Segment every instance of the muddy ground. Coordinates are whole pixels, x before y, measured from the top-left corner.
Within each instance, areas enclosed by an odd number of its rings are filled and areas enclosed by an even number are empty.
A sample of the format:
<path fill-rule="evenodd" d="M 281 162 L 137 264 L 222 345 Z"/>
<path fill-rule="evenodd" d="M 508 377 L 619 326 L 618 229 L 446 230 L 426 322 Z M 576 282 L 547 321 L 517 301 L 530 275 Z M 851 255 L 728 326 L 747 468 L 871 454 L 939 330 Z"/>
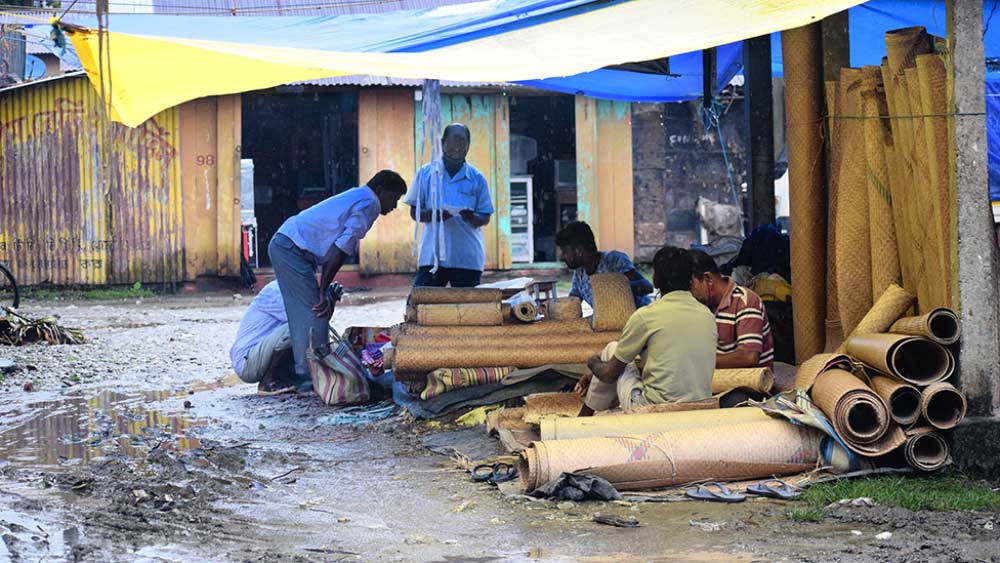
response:
<path fill-rule="evenodd" d="M 472 483 L 452 459 L 425 450 L 418 435 L 432 430 L 399 414 L 373 424 L 351 425 L 311 396 L 256 397 L 254 387 L 239 383 L 229 370 L 228 349 L 248 300 L 224 296 L 169 298 L 114 304 L 33 302 L 21 308 L 29 314 L 59 314 L 64 324 L 84 328 L 89 342 L 82 346 L 0 347 L 0 359 L 12 359 L 19 365 L 0 384 L 0 561 L 189 562 L 490 562 L 801 561 L 1000 562 L 1000 513 L 914 513 L 891 506 L 827 508 L 822 523 L 793 522 L 786 513 L 797 505 L 760 499 L 734 505 L 687 502 L 631 503 L 559 503 L 506 496 L 491 486 Z M 403 302 L 353 295 L 335 314 L 336 326 L 392 324 L 402 318 Z M 634 515 L 642 525 L 635 529 L 613 528 L 592 522 L 594 514 Z"/>

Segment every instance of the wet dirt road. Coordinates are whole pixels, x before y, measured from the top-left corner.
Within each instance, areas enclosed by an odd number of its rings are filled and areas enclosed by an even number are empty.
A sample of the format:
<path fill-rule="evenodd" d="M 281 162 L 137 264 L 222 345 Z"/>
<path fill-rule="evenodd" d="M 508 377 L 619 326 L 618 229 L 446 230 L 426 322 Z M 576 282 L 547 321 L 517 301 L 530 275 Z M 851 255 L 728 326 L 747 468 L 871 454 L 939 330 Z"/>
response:
<path fill-rule="evenodd" d="M 26 313 L 59 313 L 66 325 L 84 327 L 90 343 L 77 347 L 0 348 L 0 356 L 28 367 L 6 375 L 0 399 L 0 561 L 156 561 L 267 562 L 398 561 L 457 562 L 834 561 L 1000 561 L 1000 518 L 995 514 L 929 514 L 882 507 L 831 510 L 818 525 L 788 519 L 789 504 L 760 500 L 734 505 L 682 502 L 654 503 L 559 503 L 508 497 L 488 485 L 474 484 L 452 460 L 424 449 L 414 433 L 428 431 L 398 415 L 373 424 L 351 425 L 311 396 L 256 397 L 253 386 L 241 384 L 228 369 L 228 348 L 247 302 L 226 297 L 170 298 L 116 305 L 29 303 Z M 402 300 L 341 307 L 334 317 L 338 328 L 365 324 L 389 325 L 402 319 Z M 611 528 L 591 521 L 597 513 L 636 517 L 643 524 L 637 529 Z M 892 531 L 892 539 L 875 540 L 876 533 Z M 34 392 L 21 390 L 28 379 L 34 382 Z"/>

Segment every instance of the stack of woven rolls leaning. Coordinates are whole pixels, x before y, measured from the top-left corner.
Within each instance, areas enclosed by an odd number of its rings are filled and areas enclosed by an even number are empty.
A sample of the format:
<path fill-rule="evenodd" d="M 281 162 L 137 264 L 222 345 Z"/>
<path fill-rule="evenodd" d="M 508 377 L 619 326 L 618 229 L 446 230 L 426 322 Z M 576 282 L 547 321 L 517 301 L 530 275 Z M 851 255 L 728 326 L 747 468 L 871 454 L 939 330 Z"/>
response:
<path fill-rule="evenodd" d="M 719 408 L 719 399 L 738 388 L 760 397 L 770 395 L 774 378 L 769 368 L 716 370 L 712 383 L 713 400 L 688 404 L 658 405 L 626 414 L 614 410 L 591 417 L 577 417 L 583 400 L 577 392 L 551 393 L 525 397 L 522 406 L 510 406 L 489 412 L 486 430 L 498 436 L 506 449 L 519 456 L 519 482 L 528 493 L 567 473 L 582 472 L 604 478 L 620 490 L 674 487 L 705 481 L 749 482 L 785 475 L 822 475 L 816 469 L 839 473 L 892 465 L 926 471 L 937 470 L 949 461 L 945 431 L 957 425 L 965 413 L 965 398 L 948 380 L 956 368 L 952 349 L 961 334 L 956 314 L 941 308 L 913 317 L 914 298 L 899 286 L 891 286 L 839 349 L 802 362 L 795 375 L 795 388 L 763 400 L 745 402 L 733 408 Z M 593 275 L 594 315 L 582 319 L 580 304 L 574 297 L 533 304 L 532 315 L 518 315 L 499 290 L 418 288 L 411 293 L 406 322 L 393 328 L 393 358 L 395 379 L 417 385 L 444 386 L 444 390 L 499 381 L 520 369 L 583 363 L 617 338 L 635 307 L 627 278 L 619 274 Z"/>

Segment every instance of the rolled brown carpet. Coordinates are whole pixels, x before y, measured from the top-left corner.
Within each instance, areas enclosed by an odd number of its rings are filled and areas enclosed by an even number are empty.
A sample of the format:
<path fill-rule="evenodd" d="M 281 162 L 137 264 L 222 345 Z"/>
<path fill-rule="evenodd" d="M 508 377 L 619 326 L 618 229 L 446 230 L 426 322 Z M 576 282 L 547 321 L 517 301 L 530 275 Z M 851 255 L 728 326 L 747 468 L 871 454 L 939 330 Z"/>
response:
<path fill-rule="evenodd" d="M 933 471 L 941 468 L 947 463 L 949 456 L 949 446 L 942 436 L 931 427 L 921 427 L 906 431 L 907 439 L 903 449 L 906 461 L 912 467 L 924 471 Z"/>
<path fill-rule="evenodd" d="M 519 348 L 497 345 L 486 348 L 471 348 L 464 346 L 439 347 L 435 346 L 411 346 L 395 348 L 395 369 L 406 372 L 421 371 L 427 372 L 443 367 L 462 367 L 469 368 L 490 367 L 501 365 L 519 368 L 539 367 L 552 364 L 577 364 L 586 363 L 592 356 L 601 352 L 606 344 L 600 342 L 590 345 L 579 345 L 564 347 L 550 347 L 543 340 L 530 347 Z"/>
<path fill-rule="evenodd" d="M 869 213 L 868 179 L 865 164 L 864 120 L 845 119 L 838 127 L 843 145 L 838 181 L 838 216 L 836 226 L 836 254 L 839 315 L 845 334 L 850 334 L 873 304 L 872 285 L 872 255 Z M 841 70 L 838 96 L 844 98 L 844 114 L 855 116 L 861 115 L 861 95 L 863 74 L 860 69 L 845 68 Z"/>
<path fill-rule="evenodd" d="M 411 290 L 411 300 L 414 305 L 429 304 L 487 303 L 499 303 L 502 299 L 501 289 L 481 288 L 452 288 L 430 287 L 418 287 Z"/>
<path fill-rule="evenodd" d="M 783 57 L 785 62 L 785 99 L 790 190 L 791 228 L 791 267 L 795 273 L 792 288 L 794 338 L 796 362 L 801 362 L 823 351 L 825 344 L 826 299 L 827 283 L 826 224 L 827 216 L 825 180 L 825 157 L 823 135 L 823 103 L 822 52 L 820 27 L 818 23 L 782 32 Z M 838 197 L 838 205 L 844 200 Z"/>
<path fill-rule="evenodd" d="M 914 296 L 908 291 L 896 284 L 891 284 L 882 294 L 854 329 L 847 337 L 866 334 L 883 333 L 910 308 L 914 300 Z M 837 349 L 838 353 L 844 353 L 846 349 L 846 341 Z"/>
<path fill-rule="evenodd" d="M 636 435 L 694 428 L 728 425 L 738 423 L 766 421 L 772 418 L 762 410 L 755 407 L 740 407 L 725 409 L 709 409 L 643 414 L 620 414 L 601 416 L 542 419 L 540 426 L 541 440 L 555 440 Z"/>
<path fill-rule="evenodd" d="M 890 377 L 881 375 L 871 377 L 871 388 L 888 404 L 890 417 L 897 423 L 904 426 L 908 426 L 916 422 L 920 415 L 921 409 L 921 393 L 916 387 Z"/>
<path fill-rule="evenodd" d="M 949 376 L 954 367 L 952 360 L 944 347 L 937 343 L 921 337 L 891 334 L 868 334 L 849 337 L 846 344 L 848 354 L 881 372 L 890 375 L 917 386 L 926 386 L 940 381 Z"/>
<path fill-rule="evenodd" d="M 563 297 L 548 301 L 546 305 L 546 316 L 552 320 L 559 320 L 578 319 L 582 317 L 582 304 L 580 298 L 576 297 Z"/>
<path fill-rule="evenodd" d="M 453 336 L 480 337 L 502 339 L 514 336 L 545 336 L 556 334 L 589 333 L 593 332 L 588 319 L 575 319 L 559 321 L 545 321 L 527 324 L 512 324 L 500 326 L 422 326 L 411 323 L 397 325 L 397 336 L 425 336 L 448 337 Z"/>
<path fill-rule="evenodd" d="M 923 315 L 902 318 L 892 324 L 889 332 L 897 334 L 904 334 L 922 336 L 943 345 L 951 345 L 958 341 L 961 335 L 961 324 L 955 312 L 945 308 L 937 308 Z"/>
<path fill-rule="evenodd" d="M 503 324 L 502 308 L 500 302 L 493 303 L 425 304 L 417 305 L 417 323 L 426 326 L 498 326 Z"/>
<path fill-rule="evenodd" d="M 415 336 L 406 334 L 398 337 L 395 346 L 398 349 L 411 347 L 444 349 L 461 347 L 473 349 L 485 348 L 498 346 L 508 348 L 537 348 L 543 343 L 550 347 L 594 346 L 601 349 L 609 343 L 620 339 L 621 332 L 587 332 L 583 333 L 558 333 L 545 336 L 541 343 L 538 335 L 518 335 L 505 337 L 499 342 L 488 336 L 473 335 L 451 336 L 439 336 L 427 335 Z"/>
<path fill-rule="evenodd" d="M 623 273 L 601 273 L 590 276 L 594 312 L 591 322 L 594 331 L 621 331 L 631 315 L 635 310 L 635 303 L 629 280 Z"/>
<path fill-rule="evenodd" d="M 817 378 L 812 388 L 811 397 L 813 401 L 831 421 L 837 433 L 852 450 L 855 445 L 871 444 L 883 436 L 889 428 L 890 420 L 885 402 L 861 380 L 845 370 L 832 369 L 827 371 Z"/>
<path fill-rule="evenodd" d="M 774 376 L 770 368 L 765 368 L 715 369 L 712 382 L 712 395 L 717 394 L 740 388 L 752 390 L 761 393 L 769 393 L 774 383 Z"/>
<path fill-rule="evenodd" d="M 518 464 L 519 476 L 526 491 L 530 492 L 564 472 L 579 472 L 604 478 L 620 490 L 652 488 L 702 481 L 722 481 L 751 479 L 798 473 L 815 467 L 819 452 L 820 433 L 812 428 L 794 425 L 784 420 L 773 419 L 764 421 L 666 431 L 658 433 L 606 438 L 586 438 L 535 442 L 522 453 Z"/>
<path fill-rule="evenodd" d="M 954 428 L 966 415 L 967 402 L 963 393 L 949 383 L 940 382 L 929 386 L 923 390 L 921 401 L 921 412 L 928 423 L 935 428 L 943 430 Z"/>
<path fill-rule="evenodd" d="M 855 369 L 848 356 L 841 354 L 818 354 L 803 362 L 798 368 L 795 375 L 795 388 L 801 389 L 807 391 L 811 389 L 816 379 L 823 373 L 831 369 L 840 369 L 851 372 Z"/>

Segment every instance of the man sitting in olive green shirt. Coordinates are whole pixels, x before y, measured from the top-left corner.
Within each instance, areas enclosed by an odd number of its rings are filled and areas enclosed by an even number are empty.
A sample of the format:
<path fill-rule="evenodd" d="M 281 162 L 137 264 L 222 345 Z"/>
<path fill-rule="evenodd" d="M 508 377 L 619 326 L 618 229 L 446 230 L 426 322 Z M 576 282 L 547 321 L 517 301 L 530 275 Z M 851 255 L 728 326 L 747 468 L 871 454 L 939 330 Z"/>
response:
<path fill-rule="evenodd" d="M 626 413 L 637 407 L 655 404 L 702 400 L 711 397 L 711 385 L 715 364 L 717 333 L 715 318 L 711 311 L 693 297 L 690 291 L 693 268 L 692 258 L 686 250 L 664 246 L 654 257 L 654 285 L 660 290 L 662 297 L 654 303 L 636 310 L 626 324 L 621 339 L 608 345 L 600 356 L 595 356 L 587 363 L 593 375 L 580 416 L 585 416 L 620 405 Z M 641 355 L 644 360 L 641 375 L 635 360 Z"/>

